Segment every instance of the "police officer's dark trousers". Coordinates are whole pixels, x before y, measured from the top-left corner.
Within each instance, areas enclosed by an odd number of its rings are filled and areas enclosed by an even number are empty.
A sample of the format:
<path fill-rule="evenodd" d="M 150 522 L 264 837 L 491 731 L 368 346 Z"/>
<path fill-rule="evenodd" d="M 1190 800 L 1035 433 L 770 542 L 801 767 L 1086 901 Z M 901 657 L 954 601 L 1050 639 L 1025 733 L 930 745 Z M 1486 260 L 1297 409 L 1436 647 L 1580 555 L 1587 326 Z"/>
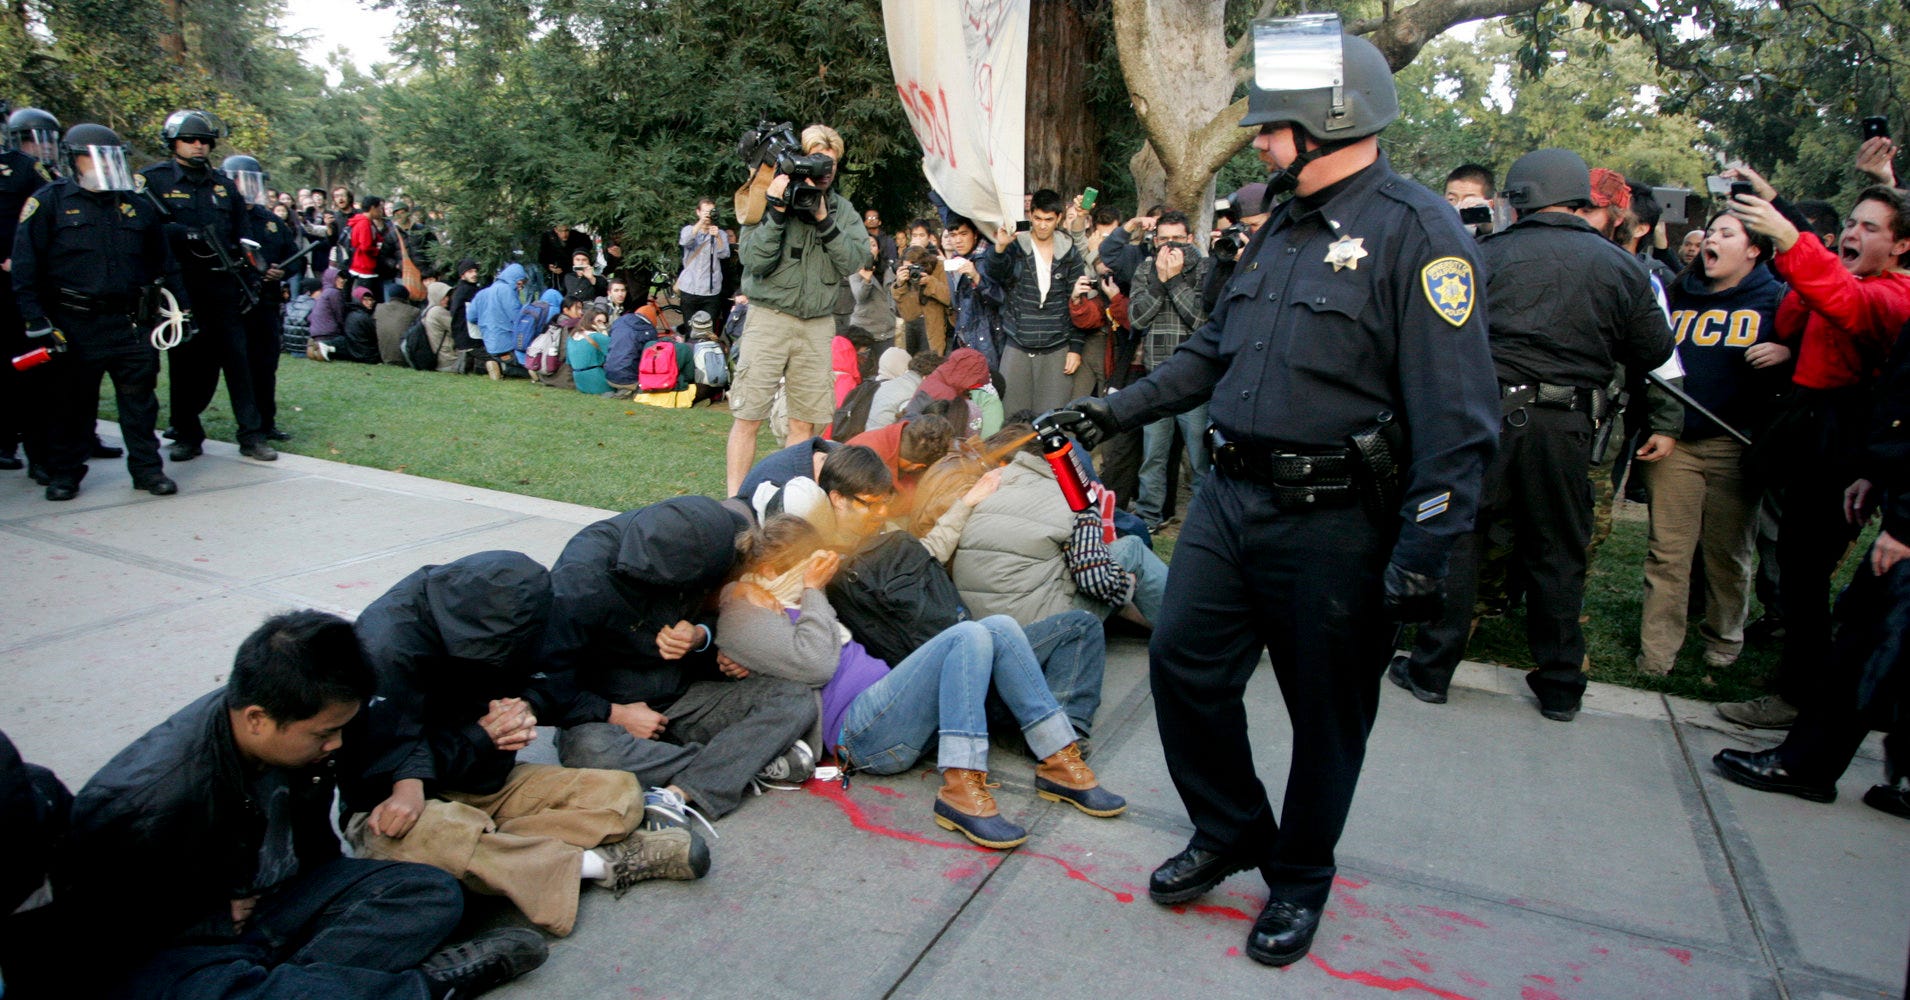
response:
<path fill-rule="evenodd" d="M 257 304 L 243 314 L 242 322 L 245 333 L 246 357 L 259 424 L 263 432 L 276 431 L 276 375 L 283 350 L 282 284 L 267 281 L 261 288 Z"/>
<path fill-rule="evenodd" d="M 238 444 L 247 445 L 263 441 L 264 431 L 254 394 L 252 374 L 247 357 L 246 331 L 240 313 L 243 302 L 234 279 L 221 273 L 188 271 L 187 286 L 199 332 L 193 339 L 167 352 L 170 381 L 170 417 L 176 442 L 183 444 L 201 444 L 206 436 L 200 416 L 212 401 L 222 372 L 237 428 Z"/>
<path fill-rule="evenodd" d="M 10 281 L 0 280 L 0 455 L 14 455 L 16 448 L 23 449 L 30 464 L 40 466 L 46 465 L 46 427 L 49 403 L 44 390 L 50 380 L 37 372 L 18 372 L 11 366 L 12 359 L 40 345 L 24 336 L 24 327 Z"/>
<path fill-rule="evenodd" d="M 1194 498 L 1171 565 L 1164 606 L 1150 645 L 1151 683 L 1166 760 L 1195 830 L 1192 846 L 1241 856 L 1258 864 L 1274 897 L 1317 908 L 1326 902 L 1335 868 L 1334 849 L 1350 809 L 1394 633 L 1382 620 L 1382 572 L 1394 540 L 1356 507 L 1282 511 L 1268 487 L 1235 479 L 1217 470 Z M 1292 762 L 1278 818 L 1255 770 L 1244 693 L 1264 651 L 1270 658 L 1293 733 Z M 1262 743 L 1279 728 L 1268 712 L 1256 721 Z"/>
<path fill-rule="evenodd" d="M 1528 680 L 1546 708 L 1578 708 L 1586 683 L 1583 667 L 1585 646 L 1580 619 L 1593 514 L 1589 472 L 1593 424 L 1585 412 L 1529 405 L 1505 415 L 1495 460 L 1486 474 L 1475 530 L 1453 547 L 1443 620 L 1419 629 L 1408 669 L 1417 685 L 1444 693 L 1468 642 L 1482 560 L 1495 541 L 1511 543 L 1513 567 L 1526 586 L 1526 634 L 1538 671 Z"/>
<path fill-rule="evenodd" d="M 164 472 L 155 430 L 158 413 L 156 386 L 159 368 L 158 354 L 127 313 L 112 311 L 84 314 L 55 309 L 48 318 L 67 338 L 69 349 L 28 376 L 45 376 L 51 405 L 47 470 L 53 483 L 76 486 L 87 473 L 86 461 L 94 445 L 101 377 L 112 378 L 128 469 L 135 485 L 143 485 Z"/>

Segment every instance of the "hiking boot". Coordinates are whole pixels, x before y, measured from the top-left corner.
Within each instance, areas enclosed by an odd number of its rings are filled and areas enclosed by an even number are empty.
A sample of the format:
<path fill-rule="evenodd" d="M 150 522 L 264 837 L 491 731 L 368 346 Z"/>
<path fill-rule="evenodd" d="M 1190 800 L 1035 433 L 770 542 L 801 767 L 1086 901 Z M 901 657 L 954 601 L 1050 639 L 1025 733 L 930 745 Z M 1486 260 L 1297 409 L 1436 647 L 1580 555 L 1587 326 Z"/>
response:
<path fill-rule="evenodd" d="M 494 381 L 501 381 L 504 376 L 504 371 L 502 365 L 495 358 L 484 361 L 485 370 L 489 378 Z"/>
<path fill-rule="evenodd" d="M 653 879 L 692 880 L 702 878 L 710 869 L 711 859 L 706 843 L 693 831 L 680 826 L 661 829 L 638 828 L 621 841 L 592 849 L 604 860 L 610 874 L 595 881 L 619 896 L 636 883 Z"/>
<path fill-rule="evenodd" d="M 280 454 L 269 444 L 261 440 L 250 444 L 244 445 L 240 448 L 240 455 L 258 461 L 276 461 Z"/>
<path fill-rule="evenodd" d="M 168 458 L 174 462 L 182 462 L 189 461 L 204 454 L 201 443 L 176 442 L 168 449 Z"/>
<path fill-rule="evenodd" d="M 1088 815 L 1101 818 L 1113 817 L 1125 811 L 1127 804 L 1125 799 L 1100 787 L 1094 773 L 1083 760 L 1077 746 L 1070 744 L 1041 762 L 1036 769 L 1035 782 L 1038 797 L 1046 801 L 1066 802 Z"/>
<path fill-rule="evenodd" d="M 781 755 L 768 763 L 756 776 L 758 781 L 800 784 L 808 780 L 814 771 L 816 757 L 806 741 L 799 739 Z"/>
<path fill-rule="evenodd" d="M 1779 695 L 1773 694 L 1742 702 L 1716 704 L 1717 713 L 1728 721 L 1753 729 L 1785 730 L 1789 728 L 1797 718 L 1798 710 Z"/>
<path fill-rule="evenodd" d="M 542 965 L 548 956 L 548 946 L 542 934 L 528 928 L 510 927 L 485 932 L 459 944 L 442 949 L 425 960 L 419 967 L 427 980 L 433 1000 L 475 996 L 504 984 Z"/>
<path fill-rule="evenodd" d="M 944 786 L 938 793 L 933 809 L 935 823 L 943 829 L 960 833 L 975 844 L 992 849 L 1003 850 L 1018 846 L 1028 839 L 1027 830 L 1001 817 L 990 790 L 991 786 L 984 771 L 950 768 L 944 771 Z"/>
<path fill-rule="evenodd" d="M 1151 873 L 1149 884 L 1149 898 L 1159 905 L 1175 905 L 1187 902 L 1208 892 L 1233 874 L 1256 868 L 1255 864 L 1236 855 L 1197 848 L 1191 845 L 1166 860 Z"/>
<path fill-rule="evenodd" d="M 1247 939 L 1246 954 L 1256 962 L 1275 967 L 1290 965 L 1306 955 L 1310 948 L 1322 916 L 1320 909 L 1301 906 L 1281 899 L 1270 899 L 1257 919 Z"/>

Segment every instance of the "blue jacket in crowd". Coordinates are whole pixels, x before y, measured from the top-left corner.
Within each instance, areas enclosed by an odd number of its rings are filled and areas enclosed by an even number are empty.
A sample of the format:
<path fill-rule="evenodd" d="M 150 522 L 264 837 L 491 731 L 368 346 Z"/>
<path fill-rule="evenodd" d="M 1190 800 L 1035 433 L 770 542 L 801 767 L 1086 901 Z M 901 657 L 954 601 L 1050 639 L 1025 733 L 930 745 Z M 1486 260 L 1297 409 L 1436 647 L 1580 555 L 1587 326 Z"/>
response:
<path fill-rule="evenodd" d="M 521 264 L 513 263 L 502 268 L 491 285 L 476 294 L 468 308 L 468 315 L 479 327 L 486 351 L 493 355 L 510 353 L 514 348 L 511 330 L 521 307 L 516 288 L 518 283 L 526 279 L 526 270 Z"/>

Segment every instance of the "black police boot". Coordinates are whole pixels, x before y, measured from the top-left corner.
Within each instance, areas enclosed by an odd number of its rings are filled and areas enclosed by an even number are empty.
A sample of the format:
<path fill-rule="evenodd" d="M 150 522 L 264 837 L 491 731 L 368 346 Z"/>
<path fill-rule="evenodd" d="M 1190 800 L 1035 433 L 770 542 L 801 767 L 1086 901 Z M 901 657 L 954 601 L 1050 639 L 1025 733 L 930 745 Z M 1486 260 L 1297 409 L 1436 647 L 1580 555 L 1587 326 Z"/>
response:
<path fill-rule="evenodd" d="M 124 453 L 122 448 L 103 444 L 96 439 L 89 455 L 90 459 L 115 459 L 123 457 Z"/>
<path fill-rule="evenodd" d="M 1230 855 L 1208 851 L 1191 846 L 1163 862 L 1150 876 L 1149 895 L 1154 902 L 1164 905 L 1172 905 L 1186 902 L 1205 894 L 1231 875 L 1255 867 L 1252 863 Z"/>
<path fill-rule="evenodd" d="M 1270 899 L 1257 919 L 1247 939 L 1246 952 L 1255 961 L 1272 966 L 1286 966 L 1304 957 L 1309 950 L 1321 918 L 1321 912 L 1317 909 L 1301 906 L 1281 899 Z"/>
<path fill-rule="evenodd" d="M 1759 752 L 1725 749 L 1714 756 L 1713 763 L 1724 777 L 1732 782 L 1762 791 L 1790 794 L 1810 801 L 1827 803 L 1836 800 L 1835 784 L 1815 784 L 1802 780 L 1785 767 L 1776 749 Z"/>
<path fill-rule="evenodd" d="M 168 458 L 174 462 L 182 462 L 189 461 L 203 454 L 203 449 L 200 443 L 176 442 L 168 449 Z"/>
<path fill-rule="evenodd" d="M 548 956 L 548 947 L 542 935 L 528 928 L 510 927 L 486 932 L 464 942 L 441 950 L 425 960 L 420 967 L 428 982 L 432 996 L 441 1000 L 445 998 L 475 996 L 512 980 L 540 966 Z"/>
<path fill-rule="evenodd" d="M 1910 819 L 1910 778 L 1898 778 L 1894 783 L 1876 785 L 1866 791 L 1862 799 L 1863 803 L 1867 806 L 1904 819 Z"/>
<path fill-rule="evenodd" d="M 0 470 L 11 471 L 19 470 L 25 467 L 25 463 L 13 453 L 9 453 L 4 455 L 0 455 Z"/>
<path fill-rule="evenodd" d="M 278 452 L 262 439 L 249 444 L 241 445 L 240 454 L 245 457 L 258 461 L 276 461 L 279 457 Z"/>
<path fill-rule="evenodd" d="M 1387 677 L 1397 686 L 1409 692 L 1420 701 L 1432 704 L 1445 704 L 1448 699 L 1447 692 L 1437 691 L 1420 686 L 1411 675 L 1410 664 L 1410 654 L 1397 652 L 1389 664 Z"/>
<path fill-rule="evenodd" d="M 49 501 L 69 501 L 75 498 L 79 492 L 78 483 L 54 482 L 48 484 L 45 489 L 45 498 Z"/>
<path fill-rule="evenodd" d="M 266 432 L 265 437 L 268 441 L 282 442 L 291 440 L 293 436 L 291 432 L 274 428 Z"/>
<path fill-rule="evenodd" d="M 1538 698 L 1540 714 L 1546 718 L 1556 721 L 1567 722 L 1573 721 L 1580 708 L 1580 703 L 1577 697 L 1561 694 L 1544 687 L 1537 672 L 1526 673 L 1526 681 L 1529 687 Z"/>
<path fill-rule="evenodd" d="M 175 495 L 178 491 L 177 482 L 162 474 L 134 482 L 133 488 L 137 490 L 143 490 L 155 496 L 168 496 Z"/>
<path fill-rule="evenodd" d="M 27 472 L 30 478 L 36 483 L 42 486 L 50 486 L 52 481 L 49 473 L 42 466 L 35 464 L 29 464 Z"/>

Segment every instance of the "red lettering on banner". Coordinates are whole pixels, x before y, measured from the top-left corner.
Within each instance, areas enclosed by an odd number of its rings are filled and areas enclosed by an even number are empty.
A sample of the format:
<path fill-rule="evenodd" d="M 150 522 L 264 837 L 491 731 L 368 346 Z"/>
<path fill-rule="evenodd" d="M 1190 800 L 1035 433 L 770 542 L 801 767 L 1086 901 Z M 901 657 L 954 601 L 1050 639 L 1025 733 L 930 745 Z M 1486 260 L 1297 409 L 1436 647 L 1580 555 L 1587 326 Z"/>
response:
<path fill-rule="evenodd" d="M 926 153 L 941 158 L 952 168 L 958 168 L 956 151 L 952 139 L 952 129 L 945 92 L 939 86 L 933 95 L 916 81 L 912 80 L 897 86 L 897 91 L 914 130 Z"/>

